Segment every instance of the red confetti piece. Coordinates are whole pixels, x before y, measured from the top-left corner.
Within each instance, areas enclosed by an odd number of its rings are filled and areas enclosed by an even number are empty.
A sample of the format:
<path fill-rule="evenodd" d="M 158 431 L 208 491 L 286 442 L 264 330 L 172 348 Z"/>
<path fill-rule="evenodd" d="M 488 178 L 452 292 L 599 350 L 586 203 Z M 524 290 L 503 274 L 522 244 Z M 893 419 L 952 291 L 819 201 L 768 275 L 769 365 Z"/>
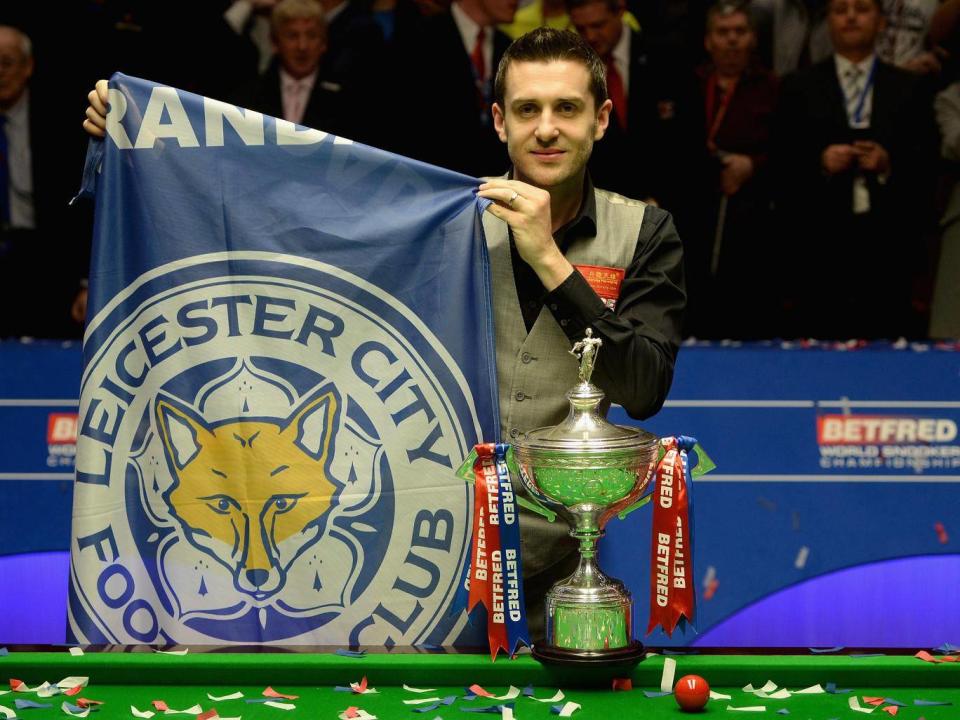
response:
<path fill-rule="evenodd" d="M 359 707 L 353 706 L 347 708 L 344 714 L 347 718 L 355 718 L 359 717 L 358 708 Z"/>
<path fill-rule="evenodd" d="M 485 697 L 494 697 L 493 694 L 487 691 L 483 688 L 477 684 L 469 686 L 469 690 L 478 696 Z"/>
<path fill-rule="evenodd" d="M 954 655 L 947 655 L 939 657 L 940 662 L 960 662 L 960 656 Z"/>
<path fill-rule="evenodd" d="M 630 691 L 633 689 L 632 682 L 631 678 L 614 678 L 612 682 L 612 689 L 615 691 Z"/>
<path fill-rule="evenodd" d="M 946 544 L 950 541 L 944 525 L 940 522 L 935 522 L 934 528 L 938 538 L 938 541 L 942 544 Z"/>
<path fill-rule="evenodd" d="M 196 716 L 197 720 L 209 720 L 219 717 L 216 708 L 211 708 L 211 709 Z"/>
<path fill-rule="evenodd" d="M 366 676 L 363 676 L 359 684 L 354 688 L 354 692 L 360 694 L 364 693 L 367 688 L 368 682 Z"/>
<path fill-rule="evenodd" d="M 714 577 L 707 585 L 703 593 L 704 600 L 710 600 L 715 594 L 720 584 L 718 580 Z"/>
<path fill-rule="evenodd" d="M 19 691 L 24 684 L 22 680 L 11 678 L 9 682 L 12 691 Z"/>
<path fill-rule="evenodd" d="M 864 696 L 863 701 L 867 704 L 871 705 L 876 706 L 882 705 L 884 701 L 883 697 Z"/>
<path fill-rule="evenodd" d="M 160 700 L 155 700 L 151 703 L 155 709 L 161 712 L 164 712 L 169 709 L 168 705 L 164 701 Z"/>
<path fill-rule="evenodd" d="M 928 662 L 934 663 L 938 663 L 943 661 L 942 659 L 931 655 L 928 651 L 920 651 L 915 654 L 915 657 Z"/>
<path fill-rule="evenodd" d="M 84 688 L 80 684 L 76 686 L 63 691 L 63 694 L 70 696 L 78 695 Z"/>
<path fill-rule="evenodd" d="M 274 698 L 279 698 L 293 700 L 300 698 L 298 695 L 285 694 L 277 692 L 272 687 L 268 687 L 262 692 L 263 696 Z"/>
<path fill-rule="evenodd" d="M 77 706 L 84 709 L 91 706 L 96 705 L 101 705 L 105 702 L 97 700 L 84 698 L 78 698 L 76 701 Z"/>
<path fill-rule="evenodd" d="M 881 708 L 882 711 L 887 713 L 892 716 L 896 716 L 898 712 L 900 707 L 891 705 Z"/>

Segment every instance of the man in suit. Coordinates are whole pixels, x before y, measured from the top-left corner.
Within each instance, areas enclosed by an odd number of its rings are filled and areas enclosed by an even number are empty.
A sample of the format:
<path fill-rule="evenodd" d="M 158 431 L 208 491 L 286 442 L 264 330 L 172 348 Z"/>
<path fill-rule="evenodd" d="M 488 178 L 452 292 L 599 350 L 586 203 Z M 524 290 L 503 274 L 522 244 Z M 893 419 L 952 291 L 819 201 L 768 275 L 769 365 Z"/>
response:
<path fill-rule="evenodd" d="M 508 158 L 493 129 L 491 111 L 493 79 L 502 55 L 511 41 L 496 25 L 512 22 L 518 0 L 455 0 L 449 12 L 426 19 L 419 32 L 399 49 L 404 70 L 403 100 L 412 108 L 398 148 L 415 158 L 473 176 L 499 175 L 508 168 Z M 431 117 L 429 132 L 424 132 L 424 116 Z"/>
<path fill-rule="evenodd" d="M 798 324 L 792 331 L 796 334 L 838 338 L 879 338 L 922 333 L 911 314 L 911 273 L 926 265 L 923 259 L 928 199 L 937 137 L 932 118 L 931 101 L 914 76 L 878 60 L 873 46 L 885 23 L 878 0 L 831 0 L 828 10 L 828 24 L 836 55 L 784 80 L 776 116 L 775 149 L 781 183 L 779 206 L 792 253 L 790 290 Z"/>

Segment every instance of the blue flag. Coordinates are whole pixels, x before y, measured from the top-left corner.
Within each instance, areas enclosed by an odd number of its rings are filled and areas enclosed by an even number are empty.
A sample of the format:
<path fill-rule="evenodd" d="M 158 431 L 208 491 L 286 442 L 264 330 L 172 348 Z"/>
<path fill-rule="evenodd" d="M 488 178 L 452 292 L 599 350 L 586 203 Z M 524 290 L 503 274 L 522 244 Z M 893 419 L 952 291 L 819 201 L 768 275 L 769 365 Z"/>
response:
<path fill-rule="evenodd" d="M 455 644 L 467 619 L 446 612 L 469 556 L 470 489 L 453 473 L 477 442 L 498 436 L 489 275 L 475 180 L 247 110 L 119 74 L 111 78 L 107 138 L 89 152 L 83 191 L 96 194 L 96 217 L 80 409 L 69 606 L 71 640 L 92 643 L 276 643 L 328 645 Z"/>

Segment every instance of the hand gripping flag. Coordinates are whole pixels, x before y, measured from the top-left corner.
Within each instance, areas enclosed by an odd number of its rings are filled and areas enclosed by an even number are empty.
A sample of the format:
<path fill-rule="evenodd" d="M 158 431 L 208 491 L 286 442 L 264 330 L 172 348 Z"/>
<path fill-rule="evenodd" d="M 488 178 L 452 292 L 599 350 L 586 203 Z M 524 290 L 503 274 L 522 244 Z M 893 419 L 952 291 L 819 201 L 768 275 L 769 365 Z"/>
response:
<path fill-rule="evenodd" d="M 118 74 L 111 79 L 106 140 L 89 151 L 83 191 L 97 199 L 81 398 L 71 565 L 70 634 L 79 643 L 265 643 L 350 645 L 455 643 L 466 618 L 446 612 L 468 559 L 472 513 L 470 491 L 453 473 L 479 439 L 498 436 L 490 288 L 475 180 L 240 108 Z"/>

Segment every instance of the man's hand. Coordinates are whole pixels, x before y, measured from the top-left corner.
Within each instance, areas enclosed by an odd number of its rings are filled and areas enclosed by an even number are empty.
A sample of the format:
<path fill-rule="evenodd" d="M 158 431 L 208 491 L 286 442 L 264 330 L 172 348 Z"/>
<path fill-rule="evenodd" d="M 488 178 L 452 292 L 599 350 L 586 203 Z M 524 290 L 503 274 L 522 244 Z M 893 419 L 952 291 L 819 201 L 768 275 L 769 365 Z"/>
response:
<path fill-rule="evenodd" d="M 79 289 L 71 306 L 70 317 L 77 323 L 82 325 L 85 321 L 86 317 L 88 294 L 88 289 L 85 287 Z"/>
<path fill-rule="evenodd" d="M 890 172 L 890 162 L 889 155 L 885 149 L 878 143 L 871 141 L 855 141 L 854 146 L 857 156 L 857 160 L 860 168 L 866 171 L 879 174 L 886 174 Z"/>
<path fill-rule="evenodd" d="M 941 57 L 946 58 L 947 53 L 941 50 L 938 58 L 938 53 L 929 51 L 920 54 L 901 65 L 902 69 L 918 74 L 922 75 L 941 72 L 942 68 Z"/>
<path fill-rule="evenodd" d="M 829 175 L 833 175 L 847 171 L 851 166 L 857 155 L 857 151 L 853 145 L 845 144 L 835 144 L 827 147 L 822 154 L 822 166 L 824 171 Z"/>
<path fill-rule="evenodd" d="M 517 249 L 522 259 L 532 267 L 548 292 L 556 288 L 573 272 L 573 268 L 558 248 L 552 234 L 551 197 L 547 191 L 516 180 L 493 179 L 480 185 L 478 196 L 494 200 L 487 210 L 497 217 L 503 220 L 510 226 Z"/>
<path fill-rule="evenodd" d="M 724 195 L 729 196 L 735 195 L 740 190 L 744 183 L 753 176 L 754 168 L 752 159 L 746 155 L 732 153 L 723 155 L 722 162 L 724 166 L 720 176 L 721 184 L 721 189 Z"/>
<path fill-rule="evenodd" d="M 89 106 L 86 110 L 86 118 L 83 122 L 83 126 L 87 133 L 95 137 L 103 138 L 106 133 L 106 121 L 108 98 L 108 80 L 98 80 L 94 89 L 88 95 Z"/>

